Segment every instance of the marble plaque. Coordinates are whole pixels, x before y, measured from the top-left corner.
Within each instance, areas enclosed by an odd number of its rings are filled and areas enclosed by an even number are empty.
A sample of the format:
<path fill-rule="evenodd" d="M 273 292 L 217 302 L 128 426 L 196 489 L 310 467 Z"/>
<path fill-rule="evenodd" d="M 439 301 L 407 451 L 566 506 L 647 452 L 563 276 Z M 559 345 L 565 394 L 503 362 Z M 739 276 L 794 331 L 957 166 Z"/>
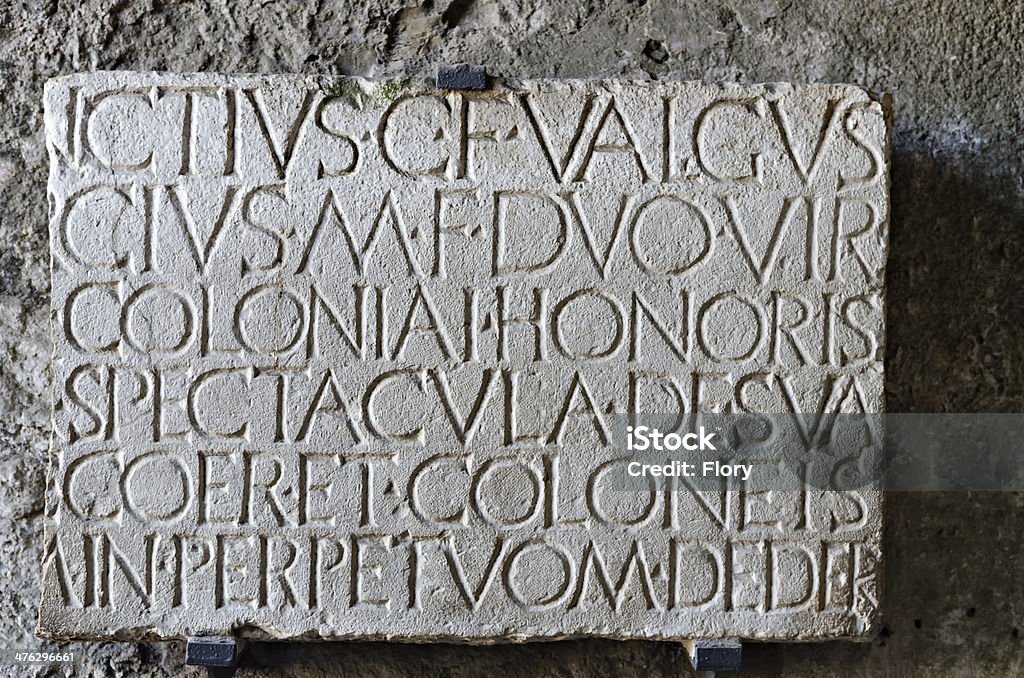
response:
<path fill-rule="evenodd" d="M 616 421 L 636 411 L 881 412 L 883 406 L 884 280 L 888 219 L 888 100 L 849 85 L 727 85 L 676 82 L 508 81 L 482 91 L 442 91 L 427 82 L 318 77 L 106 72 L 50 80 L 44 93 L 51 213 L 54 428 L 48 493 L 40 634 L 56 638 L 166 638 L 216 634 L 287 638 L 387 638 L 487 641 L 569 637 L 814 639 L 866 637 L 878 617 L 882 500 L 877 490 L 750 491 L 737 476 L 721 478 L 721 492 L 687 485 L 630 491 L 620 485 L 627 453 L 615 443 Z"/>

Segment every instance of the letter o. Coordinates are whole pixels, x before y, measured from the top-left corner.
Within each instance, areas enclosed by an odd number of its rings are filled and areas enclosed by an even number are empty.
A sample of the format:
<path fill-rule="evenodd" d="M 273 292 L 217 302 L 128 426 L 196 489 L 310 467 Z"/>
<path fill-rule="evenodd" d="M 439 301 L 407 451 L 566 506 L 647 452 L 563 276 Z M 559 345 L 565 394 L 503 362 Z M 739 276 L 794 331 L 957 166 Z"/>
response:
<path fill-rule="evenodd" d="M 534 520 L 541 508 L 542 484 L 538 472 L 528 464 L 513 460 L 492 460 L 484 464 L 475 476 L 472 490 L 472 496 L 475 508 L 479 515 L 491 525 L 499 529 L 510 529 L 524 526 Z M 484 501 L 483 487 L 486 481 L 503 468 L 520 468 L 525 469 L 531 492 L 530 504 L 526 512 L 521 516 L 506 519 L 502 519 L 494 515 Z"/>
<path fill-rule="evenodd" d="M 244 294 L 237 303 L 234 316 L 234 332 L 239 344 L 249 351 L 266 355 L 280 355 L 293 349 L 302 337 L 307 324 L 306 306 L 293 292 L 279 285 L 268 284 L 255 287 Z M 295 317 L 291 324 L 293 329 L 290 336 L 284 331 L 281 338 L 271 336 L 269 341 L 257 341 L 247 321 L 247 316 L 253 305 L 260 302 L 263 296 L 278 294 L 278 303 L 273 304 L 275 320 L 280 320 L 285 302 L 293 306 L 295 313 Z M 271 328 L 271 334 L 275 331 Z"/>
<path fill-rule="evenodd" d="M 575 567 L 570 555 L 564 546 L 553 544 L 540 540 L 531 540 L 524 543 L 514 549 L 509 555 L 504 568 L 504 580 L 510 598 L 522 607 L 531 612 L 551 609 L 563 602 L 570 593 L 576 577 Z M 555 592 L 547 596 L 530 599 L 523 592 L 517 582 L 517 576 L 520 570 L 520 560 L 525 554 L 546 549 L 558 559 L 562 570 L 562 581 Z M 535 572 L 536 568 L 531 568 L 531 573 Z"/>
<path fill-rule="evenodd" d="M 631 240 L 634 256 L 643 268 L 650 272 L 668 275 L 680 275 L 697 266 L 711 253 L 714 241 L 714 233 L 707 217 L 697 205 L 673 195 L 659 195 L 645 202 L 637 209 L 631 224 Z M 697 232 L 701 234 L 703 245 L 696 254 L 671 266 L 658 265 L 650 260 L 648 252 L 642 247 L 640 235 L 643 227 L 641 219 L 649 209 L 661 200 L 680 204 L 690 213 L 696 216 L 697 224 Z M 668 248 L 664 238 L 657 238 L 658 248 L 663 251 Z M 681 231 L 682 227 L 680 223 L 675 223 L 673 231 Z"/>
<path fill-rule="evenodd" d="M 160 355 L 171 355 L 182 352 L 191 344 L 195 336 L 196 320 L 196 312 L 190 299 L 180 290 L 151 282 L 141 287 L 128 297 L 123 306 L 120 320 L 122 333 L 126 343 L 139 352 Z M 163 346 L 159 345 L 145 346 L 136 333 L 135 319 L 139 306 L 152 298 L 158 303 L 164 299 L 172 300 L 180 307 L 182 314 L 182 325 L 180 333 L 176 335 L 169 335 Z M 160 311 L 160 319 L 156 320 L 152 317 L 145 318 L 150 322 L 149 331 L 153 340 L 154 326 L 163 329 L 168 323 L 160 322 L 168 317 L 165 311 Z"/>
<path fill-rule="evenodd" d="M 584 289 L 575 292 L 561 301 L 554 307 L 552 315 L 552 325 L 554 342 L 559 349 L 568 356 L 575 358 L 600 359 L 609 357 L 615 354 L 621 346 L 624 335 L 624 311 L 616 299 L 596 289 Z M 602 349 L 583 350 L 577 353 L 567 349 L 561 321 L 562 315 L 569 305 L 585 296 L 589 296 L 603 301 L 611 308 L 614 315 L 614 333 L 608 345 Z M 592 318 L 586 336 L 592 336 L 590 329 L 597 320 Z"/>
<path fill-rule="evenodd" d="M 656 481 L 651 475 L 645 475 L 650 490 L 648 502 L 641 513 L 636 519 L 630 520 L 611 517 L 606 511 L 601 502 L 601 495 L 599 483 L 602 478 L 615 464 L 626 463 L 629 459 L 616 459 L 604 463 L 597 467 L 588 480 L 587 491 L 587 503 L 591 514 L 604 524 L 629 527 L 643 525 L 651 518 L 658 504 L 659 495 Z M 635 491 L 630 489 L 629 493 Z"/>
<path fill-rule="evenodd" d="M 127 464 L 121 478 L 120 487 L 122 499 L 129 512 L 142 521 L 159 522 L 171 522 L 183 516 L 190 506 L 192 498 L 192 485 L 190 475 L 183 461 L 168 451 L 153 451 L 138 457 Z M 181 498 L 179 504 L 158 514 L 152 509 L 140 506 L 134 490 L 135 479 L 150 464 L 155 464 L 163 461 L 169 462 L 175 472 L 180 483 Z M 171 494 L 170 488 L 160 488 L 159 497 L 149 497 L 155 499 L 166 497 Z M 164 471 L 158 475 L 162 482 L 175 474 Z M 151 487 L 146 487 L 147 492 L 152 495 Z"/>
<path fill-rule="evenodd" d="M 709 356 L 717 360 L 726 361 L 747 361 L 757 353 L 764 341 L 766 334 L 765 328 L 767 323 L 766 316 L 763 309 L 751 299 L 736 291 L 720 293 L 712 298 L 702 306 L 698 313 L 698 340 Z M 732 354 L 727 354 L 722 350 L 712 347 L 708 340 L 709 336 L 714 336 L 714 332 L 709 329 L 709 319 L 714 311 L 729 300 L 734 300 L 746 307 L 752 312 L 756 326 L 753 339 L 749 346 L 744 351 L 736 351 Z M 730 327 L 737 327 L 739 323 L 731 323 Z"/>

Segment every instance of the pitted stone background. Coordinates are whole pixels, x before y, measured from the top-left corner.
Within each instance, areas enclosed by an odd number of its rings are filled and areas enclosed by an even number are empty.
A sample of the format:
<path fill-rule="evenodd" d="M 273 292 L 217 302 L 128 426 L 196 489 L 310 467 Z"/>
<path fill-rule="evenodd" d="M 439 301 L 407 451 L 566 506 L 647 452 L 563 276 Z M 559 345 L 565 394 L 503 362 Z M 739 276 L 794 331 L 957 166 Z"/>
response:
<path fill-rule="evenodd" d="M 533 5 L 458 0 L 406 7 L 400 3 L 94 2 L 11 3 L 0 9 L 0 453 L 0 632 L 7 647 L 38 647 L 31 634 L 36 614 L 43 485 L 49 419 L 46 176 L 41 100 L 42 82 L 55 75 L 91 68 L 329 73 L 388 75 L 429 72 L 438 62 L 485 62 L 494 73 L 526 77 L 615 76 L 726 80 L 851 82 L 895 94 L 891 242 L 888 286 L 887 411 L 1020 411 L 1024 408 L 1023 275 L 1024 191 L 1020 138 L 1024 133 L 1024 90 L 1020 78 L 1024 38 L 1024 7 L 1009 2 L 977 3 L 955 0 L 931 7 L 916 3 L 757 2 L 572 4 L 554 1 Z M 873 643 L 748 647 L 745 665 L 751 674 L 1019 674 L 1024 654 L 1019 629 L 1024 622 L 1024 535 L 1019 528 L 1022 496 L 1005 493 L 986 495 L 897 495 L 887 505 L 884 627 Z M 256 650 L 253 660 L 278 666 L 248 675 L 636 675 L 685 673 L 686 655 L 672 644 L 584 641 L 494 648 L 355 644 Z M 175 645 L 76 645 L 83 654 L 82 675 L 181 675 L 182 647 Z"/>

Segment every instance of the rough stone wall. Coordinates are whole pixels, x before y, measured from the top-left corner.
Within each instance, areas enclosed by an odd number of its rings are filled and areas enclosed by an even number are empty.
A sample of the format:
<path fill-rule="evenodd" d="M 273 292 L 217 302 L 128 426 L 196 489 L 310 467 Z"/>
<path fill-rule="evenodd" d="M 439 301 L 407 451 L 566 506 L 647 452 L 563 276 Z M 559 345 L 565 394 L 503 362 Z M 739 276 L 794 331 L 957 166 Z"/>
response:
<path fill-rule="evenodd" d="M 745 1 L 680 2 L 442 1 L 406 5 L 390 0 L 363 3 L 235 0 L 179 1 L 24 0 L 0 5 L 0 639 L 0 646 L 39 647 L 31 635 L 36 615 L 42 503 L 49 416 L 46 159 L 42 131 L 42 83 L 51 76 L 88 69 L 334 73 L 376 75 L 429 72 L 439 62 L 487 63 L 492 73 L 528 77 L 607 76 L 757 81 L 852 82 L 895 94 L 891 246 L 888 286 L 887 410 L 893 412 L 1024 411 L 1024 273 L 1024 175 L 1021 139 L 1024 134 L 1024 5 L 1015 2 Z M 1023 533 L 1018 525 L 1024 497 L 1016 494 L 915 494 L 890 496 L 886 520 L 885 626 L 876 641 L 867 644 L 769 645 L 747 647 L 745 661 L 751 675 L 952 674 L 1019 675 L 1024 658 Z M 670 643 L 582 641 L 488 648 L 354 644 L 259 650 L 254 660 L 285 665 L 242 675 L 637 675 L 686 673 L 686 655 Z M 75 647 L 86 657 L 80 675 L 180 675 L 183 671 L 180 645 L 91 644 Z"/>

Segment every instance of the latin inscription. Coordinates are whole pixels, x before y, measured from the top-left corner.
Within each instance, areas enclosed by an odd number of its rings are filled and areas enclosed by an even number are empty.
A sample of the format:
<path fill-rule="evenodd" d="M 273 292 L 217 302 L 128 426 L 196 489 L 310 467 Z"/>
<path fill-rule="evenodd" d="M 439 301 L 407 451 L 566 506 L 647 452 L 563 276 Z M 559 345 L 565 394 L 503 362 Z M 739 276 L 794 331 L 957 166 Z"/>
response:
<path fill-rule="evenodd" d="M 883 286 L 888 216 L 886 104 L 851 86 L 723 86 L 689 83 L 523 82 L 480 92 L 444 92 L 410 82 L 278 77 L 104 73 L 55 79 L 46 88 L 53 277 L 54 425 L 40 629 L 53 637 L 176 637 L 246 628 L 252 635 L 493 639 L 565 636 L 811 638 L 864 636 L 878 614 L 881 499 L 873 490 L 757 492 L 731 477 L 716 491 L 679 484 L 628 492 L 614 486 L 628 460 L 612 440 L 615 417 L 639 412 L 876 413 L 882 410 Z"/>

